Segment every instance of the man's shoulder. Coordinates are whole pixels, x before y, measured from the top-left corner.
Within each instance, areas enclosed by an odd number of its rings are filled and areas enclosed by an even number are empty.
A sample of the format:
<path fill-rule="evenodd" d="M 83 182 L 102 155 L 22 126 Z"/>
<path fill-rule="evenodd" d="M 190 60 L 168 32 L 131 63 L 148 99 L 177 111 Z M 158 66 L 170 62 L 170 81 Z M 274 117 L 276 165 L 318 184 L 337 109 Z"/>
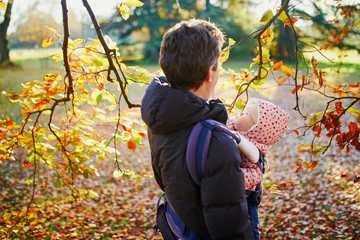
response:
<path fill-rule="evenodd" d="M 214 131 L 211 138 L 208 155 L 208 161 L 211 162 L 216 165 L 220 165 L 225 163 L 230 164 L 238 164 L 240 161 L 240 152 L 237 146 L 236 142 L 232 136 L 226 132 Z"/>

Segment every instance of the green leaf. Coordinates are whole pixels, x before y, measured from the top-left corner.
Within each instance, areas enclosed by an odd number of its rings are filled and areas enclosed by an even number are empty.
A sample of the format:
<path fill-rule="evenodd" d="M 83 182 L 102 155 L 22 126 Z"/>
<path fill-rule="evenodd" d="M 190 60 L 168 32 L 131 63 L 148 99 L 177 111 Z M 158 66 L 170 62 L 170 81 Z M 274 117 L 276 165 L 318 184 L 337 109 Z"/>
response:
<path fill-rule="evenodd" d="M 93 62 L 95 65 L 100 67 L 104 65 L 103 64 L 100 60 L 96 59 L 94 60 L 93 61 Z"/>
<path fill-rule="evenodd" d="M 278 19 L 282 21 L 283 22 L 287 19 L 288 19 L 287 15 L 286 15 L 285 11 L 282 11 L 278 17 Z"/>
<path fill-rule="evenodd" d="M 96 98 L 96 102 L 98 106 L 100 102 L 102 99 L 102 95 L 103 97 L 102 93 L 99 93 Z"/>
<path fill-rule="evenodd" d="M 37 198 L 34 200 L 35 204 L 39 205 L 43 203 L 45 200 L 42 198 Z"/>
<path fill-rule="evenodd" d="M 260 20 L 260 22 L 266 23 L 274 16 L 272 11 L 270 9 L 265 12 L 263 14 Z"/>
<path fill-rule="evenodd" d="M 360 27 L 360 18 L 358 19 L 357 19 L 355 23 L 357 24 L 357 27 Z"/>
<path fill-rule="evenodd" d="M 28 185 L 31 185 L 33 183 L 33 179 L 28 179 L 24 182 Z"/>
<path fill-rule="evenodd" d="M 59 177 L 56 179 L 55 186 L 56 187 L 61 189 L 62 187 L 62 181 Z"/>
<path fill-rule="evenodd" d="M 89 193 L 90 197 L 94 198 L 99 196 L 97 193 L 92 190 L 89 190 Z"/>

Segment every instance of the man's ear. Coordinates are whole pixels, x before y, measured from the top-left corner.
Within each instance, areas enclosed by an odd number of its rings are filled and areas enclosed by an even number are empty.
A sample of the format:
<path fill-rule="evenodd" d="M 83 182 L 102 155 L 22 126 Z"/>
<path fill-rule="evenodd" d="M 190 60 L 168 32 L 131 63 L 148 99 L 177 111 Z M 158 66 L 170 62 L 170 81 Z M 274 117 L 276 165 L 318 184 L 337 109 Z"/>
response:
<path fill-rule="evenodd" d="M 211 79 L 212 72 L 213 74 L 212 66 L 210 66 L 207 71 L 207 75 L 206 76 L 205 81 L 211 81 L 212 77 Z"/>

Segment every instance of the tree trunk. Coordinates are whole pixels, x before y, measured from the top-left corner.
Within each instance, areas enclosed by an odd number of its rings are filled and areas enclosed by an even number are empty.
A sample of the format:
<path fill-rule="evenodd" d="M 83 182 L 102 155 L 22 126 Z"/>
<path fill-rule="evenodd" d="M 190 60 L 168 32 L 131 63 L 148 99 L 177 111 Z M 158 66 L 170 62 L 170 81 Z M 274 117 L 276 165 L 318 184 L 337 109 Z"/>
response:
<path fill-rule="evenodd" d="M 9 45 L 7 37 L 7 32 L 11 18 L 11 11 L 13 3 L 14 0 L 9 0 L 7 4 L 6 10 L 4 15 L 4 19 L 2 23 L 0 25 L 0 63 L 9 63 L 10 65 L 9 49 Z"/>

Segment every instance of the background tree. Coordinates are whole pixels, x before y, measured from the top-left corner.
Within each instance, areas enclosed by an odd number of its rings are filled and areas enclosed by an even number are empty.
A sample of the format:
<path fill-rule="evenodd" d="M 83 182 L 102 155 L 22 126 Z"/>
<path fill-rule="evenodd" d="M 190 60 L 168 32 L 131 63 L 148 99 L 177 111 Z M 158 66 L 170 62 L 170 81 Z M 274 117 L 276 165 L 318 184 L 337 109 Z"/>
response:
<path fill-rule="evenodd" d="M 22 15 L 16 23 L 16 28 L 15 32 L 10 35 L 12 42 L 12 46 L 15 47 L 30 48 L 37 47 L 41 46 L 42 41 L 48 36 L 49 30 L 44 26 L 50 26 L 55 29 L 60 29 L 61 25 L 57 23 L 51 13 L 43 12 L 36 8 L 36 4 L 28 8 L 27 10 L 22 13 Z"/>
<path fill-rule="evenodd" d="M 115 36 L 129 44 L 133 41 L 130 37 L 132 33 L 138 32 L 144 36 L 140 39 L 145 41 L 143 49 L 144 59 L 149 59 L 153 61 L 157 61 L 161 39 L 166 30 L 181 20 L 193 17 L 208 19 L 222 27 L 229 37 L 237 40 L 246 35 L 246 32 L 242 30 L 243 26 L 247 23 L 249 28 L 253 25 L 250 21 L 244 21 L 242 20 L 246 13 L 246 1 L 220 1 L 216 4 L 209 1 L 186 1 L 160 0 L 161 1 L 146 0 L 143 7 L 134 9 L 131 18 L 125 20 L 120 17 L 115 18 L 103 32 Z M 244 44 L 233 51 L 242 56 L 249 54 L 249 44 Z"/>
<path fill-rule="evenodd" d="M 3 20 L 1 24 L 0 22 L 0 64 L 7 64 L 12 65 L 9 54 L 9 43 L 7 37 L 8 28 L 10 23 L 11 17 L 11 13 L 14 0 L 8 0 L 5 11 L 3 15 Z M 0 5 L 1 4 L 5 5 L 3 1 L 0 1 Z"/>

